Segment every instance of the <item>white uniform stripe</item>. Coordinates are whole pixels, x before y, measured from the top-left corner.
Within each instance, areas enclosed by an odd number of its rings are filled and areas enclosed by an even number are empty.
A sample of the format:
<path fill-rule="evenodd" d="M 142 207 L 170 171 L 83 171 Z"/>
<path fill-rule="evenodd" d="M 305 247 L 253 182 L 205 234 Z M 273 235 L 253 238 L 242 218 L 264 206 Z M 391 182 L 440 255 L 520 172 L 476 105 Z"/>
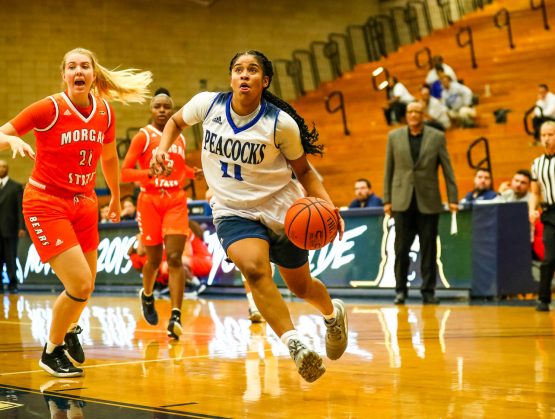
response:
<path fill-rule="evenodd" d="M 47 127 L 42 129 L 36 128 L 35 129 L 36 131 L 43 132 L 47 131 L 53 127 L 56 123 L 59 117 L 59 107 L 55 99 L 51 96 L 49 96 L 49 98 L 54 104 L 56 112 L 56 114 L 51 124 Z"/>
<path fill-rule="evenodd" d="M 538 182 L 541 191 L 543 203 L 549 205 L 555 205 L 555 158 L 550 158 L 544 154 L 534 160 L 531 170 L 533 179 Z"/>

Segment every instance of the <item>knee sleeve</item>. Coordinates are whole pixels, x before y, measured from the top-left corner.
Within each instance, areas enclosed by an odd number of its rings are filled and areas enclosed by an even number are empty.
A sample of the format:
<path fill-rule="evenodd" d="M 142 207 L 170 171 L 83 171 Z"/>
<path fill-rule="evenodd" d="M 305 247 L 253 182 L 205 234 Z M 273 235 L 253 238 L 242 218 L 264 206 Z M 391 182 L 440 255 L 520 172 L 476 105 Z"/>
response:
<path fill-rule="evenodd" d="M 66 289 L 65 292 L 67 296 L 67 297 L 77 302 L 82 302 L 80 303 L 87 302 L 88 299 L 83 299 L 72 296 Z"/>

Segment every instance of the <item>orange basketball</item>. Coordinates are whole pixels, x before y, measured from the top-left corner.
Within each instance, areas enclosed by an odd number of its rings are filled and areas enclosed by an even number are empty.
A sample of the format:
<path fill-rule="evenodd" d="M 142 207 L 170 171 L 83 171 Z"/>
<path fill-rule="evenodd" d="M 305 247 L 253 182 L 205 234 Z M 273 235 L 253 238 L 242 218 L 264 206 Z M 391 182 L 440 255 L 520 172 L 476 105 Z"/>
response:
<path fill-rule="evenodd" d="M 314 250 L 322 248 L 329 243 L 335 238 L 338 227 L 338 219 L 333 206 L 323 199 L 312 197 L 304 197 L 295 201 L 287 211 L 284 224 L 286 234 L 291 242 L 300 248 L 308 250 Z"/>

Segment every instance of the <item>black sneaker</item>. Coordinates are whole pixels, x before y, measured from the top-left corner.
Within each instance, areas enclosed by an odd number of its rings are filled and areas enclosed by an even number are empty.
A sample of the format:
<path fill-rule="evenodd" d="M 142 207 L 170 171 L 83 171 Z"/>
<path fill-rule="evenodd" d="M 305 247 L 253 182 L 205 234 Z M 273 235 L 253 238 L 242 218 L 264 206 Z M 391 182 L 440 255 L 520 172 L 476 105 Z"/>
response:
<path fill-rule="evenodd" d="M 140 291 L 141 307 L 141 311 L 142 315 L 146 322 L 152 325 L 158 325 L 158 315 L 155 308 L 154 300 L 154 296 L 147 297 L 144 295 L 144 291 L 143 287 Z"/>
<path fill-rule="evenodd" d="M 83 375 L 83 370 L 74 366 L 65 354 L 65 346 L 57 346 L 51 354 L 46 354 L 46 345 L 45 345 L 39 364 L 40 367 L 49 373 L 54 376 L 63 378 L 66 377 L 75 377 Z"/>
<path fill-rule="evenodd" d="M 83 329 L 79 326 L 76 326 L 72 332 L 67 332 L 65 336 L 64 341 L 66 348 L 65 352 L 70 359 L 73 363 L 81 364 L 85 362 L 85 357 L 84 352 L 77 335 L 81 333 Z"/>
<path fill-rule="evenodd" d="M 180 316 L 175 314 L 172 314 L 169 321 L 167 331 L 168 329 L 168 336 L 172 339 L 179 340 L 179 338 L 182 334 L 183 333 L 183 329 L 181 323 Z"/>

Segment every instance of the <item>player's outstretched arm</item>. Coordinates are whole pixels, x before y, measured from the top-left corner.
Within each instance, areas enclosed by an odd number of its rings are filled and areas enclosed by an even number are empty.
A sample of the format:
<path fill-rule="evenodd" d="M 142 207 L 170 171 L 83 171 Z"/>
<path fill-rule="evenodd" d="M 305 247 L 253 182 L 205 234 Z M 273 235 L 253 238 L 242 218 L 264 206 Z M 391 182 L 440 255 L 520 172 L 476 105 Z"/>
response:
<path fill-rule="evenodd" d="M 12 159 L 19 155 L 23 157 L 28 156 L 34 159 L 35 157 L 35 153 L 31 146 L 18 137 L 15 129 L 11 123 L 5 123 L 0 129 L 0 151 L 7 150 L 5 149 L 11 148 L 12 152 Z"/>

